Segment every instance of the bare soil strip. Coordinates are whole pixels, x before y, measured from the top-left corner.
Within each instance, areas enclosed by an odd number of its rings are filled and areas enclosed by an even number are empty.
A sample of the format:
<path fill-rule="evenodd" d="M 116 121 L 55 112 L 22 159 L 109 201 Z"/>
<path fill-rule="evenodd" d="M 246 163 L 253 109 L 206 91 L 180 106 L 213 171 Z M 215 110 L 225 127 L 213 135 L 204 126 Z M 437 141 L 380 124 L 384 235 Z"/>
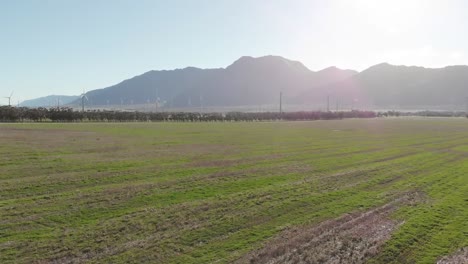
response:
<path fill-rule="evenodd" d="M 402 205 L 418 202 L 422 198 L 421 194 L 415 192 L 405 194 L 395 200 L 380 207 L 364 212 L 347 214 L 335 219 L 329 220 L 313 226 L 285 230 L 276 238 L 272 240 L 262 248 L 246 255 L 239 259 L 236 263 L 331 263 L 364 263 L 365 261 L 378 253 L 382 245 L 391 237 L 391 233 L 402 223 L 389 218 L 390 214 Z"/>
<path fill-rule="evenodd" d="M 449 256 L 444 257 L 437 262 L 437 264 L 464 264 L 468 263 L 468 247 L 466 247 L 459 250 L 453 254 Z"/>

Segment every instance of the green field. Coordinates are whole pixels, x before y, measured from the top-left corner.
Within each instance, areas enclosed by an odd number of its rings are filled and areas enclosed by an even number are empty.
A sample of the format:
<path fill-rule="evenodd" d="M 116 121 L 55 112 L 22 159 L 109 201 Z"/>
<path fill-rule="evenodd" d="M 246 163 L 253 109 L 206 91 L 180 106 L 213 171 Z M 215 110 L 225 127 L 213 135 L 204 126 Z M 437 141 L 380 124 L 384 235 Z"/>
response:
<path fill-rule="evenodd" d="M 269 258 L 279 263 L 311 259 L 313 243 L 326 247 L 321 253 L 344 257 L 350 250 L 361 257 L 355 262 L 388 263 L 434 263 L 442 257 L 451 255 L 468 246 L 468 120 L 460 118 L 434 119 L 403 118 L 302 122 L 170 123 L 0 124 L 0 263 L 190 263 L 263 262 Z M 335 230 L 331 236 L 321 235 L 329 229 Z M 336 243 L 333 237 L 339 237 L 347 243 Z M 358 249 L 353 244 L 369 248 Z"/>

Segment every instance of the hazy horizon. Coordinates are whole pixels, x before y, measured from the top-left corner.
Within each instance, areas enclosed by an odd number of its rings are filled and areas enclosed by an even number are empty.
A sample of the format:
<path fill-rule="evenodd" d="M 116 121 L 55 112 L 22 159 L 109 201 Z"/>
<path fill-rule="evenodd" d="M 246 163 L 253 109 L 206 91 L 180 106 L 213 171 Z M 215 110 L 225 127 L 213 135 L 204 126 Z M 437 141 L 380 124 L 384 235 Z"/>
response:
<path fill-rule="evenodd" d="M 313 1 L 295 1 L 293 5 L 288 1 L 182 1 L 163 2 L 149 1 L 68 1 L 17 1 L 0 3 L 0 23 L 7 25 L 0 30 L 4 43 L 4 48 L 0 50 L 0 70 L 1 104 L 8 102 L 4 97 L 15 91 L 13 102 L 54 94 L 67 95 L 77 95 L 84 90 L 92 90 L 106 87 L 151 70 L 169 70 L 192 66 L 200 68 L 224 68 L 242 56 L 260 57 L 267 55 L 276 55 L 302 62 L 307 68 L 316 71 L 332 66 L 360 71 L 379 63 L 387 62 L 394 65 L 420 66 L 428 68 L 439 68 L 452 65 L 468 65 L 466 50 L 468 40 L 462 33 L 467 20 L 463 12 L 468 6 L 465 2 L 456 0 L 448 1 L 374 1 L 367 0 L 353 1 L 336 0 L 323 2 Z"/>

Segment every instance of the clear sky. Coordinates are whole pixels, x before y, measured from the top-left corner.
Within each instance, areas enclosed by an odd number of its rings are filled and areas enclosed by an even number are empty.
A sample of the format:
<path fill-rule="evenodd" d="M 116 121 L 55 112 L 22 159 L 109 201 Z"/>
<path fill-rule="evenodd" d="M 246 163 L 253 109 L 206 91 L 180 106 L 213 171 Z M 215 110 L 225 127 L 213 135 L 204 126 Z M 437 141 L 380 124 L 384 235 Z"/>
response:
<path fill-rule="evenodd" d="M 456 64 L 468 64 L 468 35 L 466 29 L 468 25 L 468 1 L 457 0 L 245 0 L 28 0 L 0 0 L 0 97 L 7 96 L 14 90 L 13 102 L 53 94 L 77 95 L 84 89 L 89 90 L 106 87 L 150 70 L 172 69 L 193 66 L 204 68 L 224 68 L 243 55 L 255 56 L 278 55 L 302 62 L 313 71 L 334 65 L 343 68 L 362 70 L 372 65 L 383 62 L 430 67 L 440 67 Z M 0 104 L 5 104 L 7 100 L 2 98 Z"/>

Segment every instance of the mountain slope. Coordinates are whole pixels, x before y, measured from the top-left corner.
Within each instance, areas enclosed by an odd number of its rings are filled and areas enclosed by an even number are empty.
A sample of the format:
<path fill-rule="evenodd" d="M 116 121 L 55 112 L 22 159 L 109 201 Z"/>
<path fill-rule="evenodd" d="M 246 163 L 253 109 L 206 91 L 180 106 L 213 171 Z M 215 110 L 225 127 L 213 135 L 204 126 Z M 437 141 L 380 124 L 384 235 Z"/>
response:
<path fill-rule="evenodd" d="M 349 107 L 350 105 L 373 108 L 384 108 L 388 107 L 399 108 L 411 108 L 450 109 L 456 107 L 461 110 L 466 102 L 466 98 L 468 95 L 468 66 L 452 66 L 435 69 L 411 66 L 397 66 L 386 63 L 382 63 L 371 67 L 357 74 L 338 82 L 322 86 L 318 89 L 324 91 L 332 97 L 332 101 L 340 101 L 343 107 Z M 310 90 L 301 95 L 298 103 L 304 103 L 314 96 Z"/>
<path fill-rule="evenodd" d="M 20 106 L 29 107 L 42 107 L 57 106 L 58 104 L 62 105 L 71 103 L 79 98 L 79 96 L 54 95 L 49 95 L 51 96 L 47 96 L 29 100 L 26 100 L 20 103 Z"/>
<path fill-rule="evenodd" d="M 330 109 L 349 109 L 353 108 L 380 109 L 386 108 L 399 109 L 464 109 L 468 94 L 468 66 L 453 66 L 437 69 L 432 69 L 420 67 L 396 66 L 385 63 L 375 65 L 359 73 L 351 70 L 342 70 L 335 67 L 331 67 L 315 72 L 308 69 L 302 63 L 277 56 L 255 57 L 242 57 L 226 68 L 212 69 L 187 68 L 167 71 L 151 71 L 106 88 L 87 92 L 88 106 L 153 104 L 157 102 L 168 107 L 219 107 L 277 105 L 279 101 L 279 92 L 283 93 L 283 102 L 287 105 L 299 105 L 299 109 L 325 109 L 328 97 L 330 101 Z M 81 100 L 76 100 L 74 104 L 79 105 Z"/>
<path fill-rule="evenodd" d="M 87 92 L 88 105 L 120 105 L 143 104 L 159 102 L 165 102 L 166 106 L 173 107 L 224 106 L 239 106 L 269 104 L 277 104 L 280 90 L 287 97 L 293 98 L 308 89 L 340 80 L 356 73 L 352 71 L 343 71 L 336 68 L 332 70 L 317 72 L 310 71 L 300 62 L 288 60 L 278 56 L 267 56 L 259 58 L 242 57 L 225 69 L 201 69 L 192 67 L 168 71 L 151 71 L 122 82 L 116 85 L 102 89 Z M 78 99 L 74 104 L 79 104 Z"/>

